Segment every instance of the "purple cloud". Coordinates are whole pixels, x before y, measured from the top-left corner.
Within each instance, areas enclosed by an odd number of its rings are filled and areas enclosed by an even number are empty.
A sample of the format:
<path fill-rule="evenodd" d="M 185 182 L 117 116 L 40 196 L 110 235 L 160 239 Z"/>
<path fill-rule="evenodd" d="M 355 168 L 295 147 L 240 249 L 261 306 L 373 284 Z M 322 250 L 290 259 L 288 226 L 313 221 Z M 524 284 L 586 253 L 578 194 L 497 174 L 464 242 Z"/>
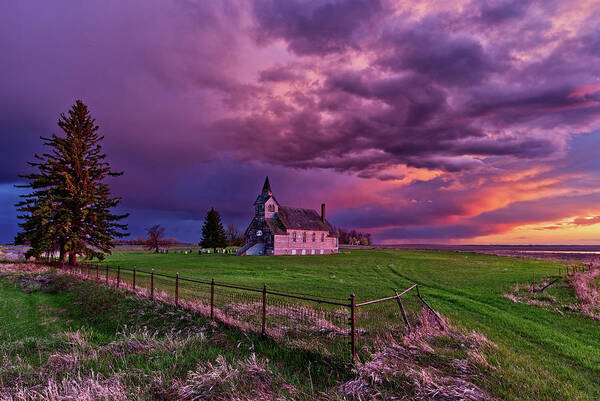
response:
<path fill-rule="evenodd" d="M 356 0 L 283 1 L 257 0 L 251 3 L 230 0 L 222 2 L 110 2 L 99 5 L 68 1 L 58 4 L 12 2 L 0 4 L 0 51 L 4 56 L 0 71 L 2 117 L 0 121 L 0 185 L 14 184 L 35 152 L 42 151 L 39 136 L 56 132 L 56 118 L 79 97 L 88 103 L 105 136 L 105 149 L 117 170 L 125 170 L 125 176 L 110 183 L 131 213 L 133 235 L 139 235 L 155 216 L 178 235 L 195 240 L 194 228 L 209 206 L 218 206 L 226 219 L 244 225 L 251 211 L 248 207 L 264 175 L 269 174 L 289 205 L 313 207 L 326 200 L 333 222 L 340 226 L 373 229 L 378 240 L 474 238 L 508 230 L 521 224 L 597 216 L 596 199 L 588 191 L 598 186 L 597 150 L 600 125 L 600 42 L 597 25 L 600 8 L 591 4 L 585 11 L 569 1 L 473 1 L 463 8 L 441 2 L 432 10 L 425 4 Z M 9 240 L 16 228 L 4 228 L 3 240 Z"/>

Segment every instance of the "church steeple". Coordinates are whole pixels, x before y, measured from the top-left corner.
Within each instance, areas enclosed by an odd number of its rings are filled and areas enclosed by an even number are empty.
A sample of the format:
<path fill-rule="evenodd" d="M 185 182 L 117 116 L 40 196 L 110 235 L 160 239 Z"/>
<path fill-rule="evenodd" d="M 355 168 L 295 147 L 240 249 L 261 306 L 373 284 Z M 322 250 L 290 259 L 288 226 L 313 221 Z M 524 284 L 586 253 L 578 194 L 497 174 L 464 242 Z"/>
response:
<path fill-rule="evenodd" d="M 272 191 L 270 185 L 268 176 L 267 175 L 262 190 L 262 194 L 265 194 L 272 195 Z"/>

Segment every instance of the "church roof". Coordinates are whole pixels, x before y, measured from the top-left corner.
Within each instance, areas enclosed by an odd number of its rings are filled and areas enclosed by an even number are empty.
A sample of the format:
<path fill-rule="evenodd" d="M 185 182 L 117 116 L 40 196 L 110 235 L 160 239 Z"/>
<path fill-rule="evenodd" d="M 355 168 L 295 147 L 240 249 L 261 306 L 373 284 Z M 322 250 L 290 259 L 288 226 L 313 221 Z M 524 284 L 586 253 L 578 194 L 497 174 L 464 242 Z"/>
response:
<path fill-rule="evenodd" d="M 322 231 L 328 231 L 330 235 L 336 235 L 335 229 L 327 220 L 322 221 L 318 212 L 312 209 L 297 208 L 284 206 L 279 206 L 277 215 L 279 220 L 286 229 L 296 229 Z"/>
<path fill-rule="evenodd" d="M 272 192 L 269 181 L 268 177 L 267 175 L 263 186 L 262 193 L 267 193 L 272 194 Z"/>
<path fill-rule="evenodd" d="M 286 228 L 282 223 L 277 217 L 272 217 L 274 218 L 266 218 L 265 220 L 267 224 L 273 233 L 279 235 L 285 235 L 286 233 Z"/>
<path fill-rule="evenodd" d="M 260 193 L 254 203 L 255 205 L 258 204 L 264 203 L 270 199 L 271 198 L 273 198 L 275 202 L 279 205 L 279 203 L 275 197 L 273 196 L 271 188 L 268 177 L 267 175 L 266 177 L 261 194 Z"/>

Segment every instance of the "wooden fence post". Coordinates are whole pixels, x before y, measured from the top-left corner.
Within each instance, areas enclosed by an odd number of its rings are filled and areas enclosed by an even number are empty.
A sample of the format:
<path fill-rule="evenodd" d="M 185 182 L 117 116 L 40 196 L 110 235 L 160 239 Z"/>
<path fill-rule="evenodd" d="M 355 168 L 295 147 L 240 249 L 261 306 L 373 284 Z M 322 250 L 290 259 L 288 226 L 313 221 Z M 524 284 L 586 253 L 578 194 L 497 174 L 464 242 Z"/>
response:
<path fill-rule="evenodd" d="M 177 271 L 176 275 L 175 286 L 175 305 L 178 306 L 179 290 L 179 274 Z"/>
<path fill-rule="evenodd" d="M 356 359 L 356 331 L 355 324 L 356 326 L 355 311 L 355 294 L 351 292 L 350 299 L 350 337 L 351 357 L 351 361 L 354 363 Z"/>
<path fill-rule="evenodd" d="M 394 291 L 396 295 L 398 304 L 401 311 L 402 317 L 405 323 L 409 330 L 411 328 L 405 311 L 400 297 L 396 289 L 394 289 Z"/>
<path fill-rule="evenodd" d="M 154 290 L 154 269 L 152 269 L 151 272 L 151 298 L 153 298 Z"/>
<path fill-rule="evenodd" d="M 267 286 L 265 283 L 263 287 L 262 309 L 262 323 L 261 334 L 264 336 L 266 333 L 266 312 L 267 292 Z"/>
<path fill-rule="evenodd" d="M 212 278 L 211 283 L 211 289 L 210 308 L 210 315 L 211 319 L 214 319 L 214 284 L 215 286 L 214 278 Z"/>

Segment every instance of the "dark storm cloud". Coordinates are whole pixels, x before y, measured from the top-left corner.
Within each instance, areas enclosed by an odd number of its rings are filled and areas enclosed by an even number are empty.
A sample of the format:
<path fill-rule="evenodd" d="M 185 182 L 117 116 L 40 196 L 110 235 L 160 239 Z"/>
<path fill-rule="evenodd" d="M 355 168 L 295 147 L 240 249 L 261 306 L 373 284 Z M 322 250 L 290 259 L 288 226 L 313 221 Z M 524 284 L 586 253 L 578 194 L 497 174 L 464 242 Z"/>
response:
<path fill-rule="evenodd" d="M 306 1 L 298 0 L 281 1 L 273 0 L 256 0 L 254 4 L 254 14 L 259 27 L 256 33 L 259 42 L 268 42 L 276 38 L 281 38 L 285 39 L 290 50 L 299 55 L 324 54 L 342 51 L 355 46 L 353 42 L 353 35 L 366 27 L 372 18 L 382 11 L 382 6 L 379 0 Z"/>
<path fill-rule="evenodd" d="M 443 29 L 444 22 L 441 17 L 431 17 L 416 26 L 406 30 L 395 28 L 390 32 L 384 33 L 382 40 L 389 45 L 387 54 L 380 58 L 378 64 L 393 71 L 400 71 L 409 70 L 426 76 L 433 81 L 442 85 L 461 86 L 478 84 L 501 65 L 497 60 L 493 60 L 485 51 L 481 43 L 474 37 L 464 34 L 454 34 Z"/>
<path fill-rule="evenodd" d="M 177 235 L 196 240 L 192 229 L 208 207 L 217 205 L 228 219 L 245 225 L 249 205 L 264 174 L 273 175 L 289 205 L 310 206 L 334 198 L 330 214 L 338 225 L 374 229 L 378 239 L 411 238 L 470 238 L 510 229 L 514 225 L 568 216 L 597 216 L 592 198 L 559 198 L 569 189 L 582 193 L 598 185 L 596 149 L 600 119 L 600 42 L 597 24 L 600 7 L 560 1 L 473 0 L 469 3 L 370 1 L 366 0 L 173 2 L 147 1 L 89 3 L 5 2 L 0 5 L 0 108 L 0 182 L 12 183 L 41 146 L 38 137 L 56 132 L 56 120 L 78 97 L 88 103 L 106 138 L 103 146 L 116 170 L 125 170 L 125 176 L 110 182 L 117 194 L 124 197 L 123 210 L 133 212 L 131 223 L 136 236 L 155 217 Z M 535 207 L 538 198 L 554 207 Z"/>
<path fill-rule="evenodd" d="M 523 17 L 532 1 L 530 0 L 483 0 L 480 7 L 481 19 L 486 23 L 493 24 L 509 22 L 511 20 Z"/>

